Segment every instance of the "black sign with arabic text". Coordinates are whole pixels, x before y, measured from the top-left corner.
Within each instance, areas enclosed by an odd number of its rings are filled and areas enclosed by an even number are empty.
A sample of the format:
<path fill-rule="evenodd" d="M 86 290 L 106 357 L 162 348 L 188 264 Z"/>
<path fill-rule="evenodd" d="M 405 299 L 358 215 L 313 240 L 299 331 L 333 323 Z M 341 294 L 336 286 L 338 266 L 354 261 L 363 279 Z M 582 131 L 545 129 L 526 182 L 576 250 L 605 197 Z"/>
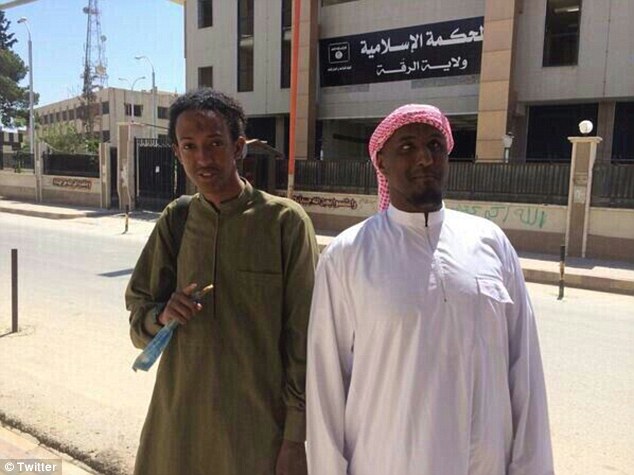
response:
<path fill-rule="evenodd" d="M 322 87 L 349 85 L 439 77 L 479 74 L 481 62 L 484 17 L 471 18 L 398 29 L 320 40 L 320 78 Z"/>

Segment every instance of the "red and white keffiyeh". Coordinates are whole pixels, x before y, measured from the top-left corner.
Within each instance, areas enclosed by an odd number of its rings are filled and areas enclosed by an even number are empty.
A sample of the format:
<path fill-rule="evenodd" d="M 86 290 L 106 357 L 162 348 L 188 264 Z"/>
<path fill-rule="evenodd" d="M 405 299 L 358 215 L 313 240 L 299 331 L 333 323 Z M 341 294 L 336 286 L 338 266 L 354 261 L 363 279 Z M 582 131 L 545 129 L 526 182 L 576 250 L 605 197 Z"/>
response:
<path fill-rule="evenodd" d="M 398 108 L 391 113 L 377 126 L 370 139 L 369 144 L 369 153 L 377 175 L 379 202 L 379 212 L 388 208 L 390 201 L 387 179 L 379 170 L 377 166 L 377 154 L 383 147 L 385 143 L 394 133 L 398 129 L 410 123 L 420 123 L 427 124 L 439 130 L 445 137 L 449 154 L 454 146 L 450 123 L 446 116 L 437 108 L 431 105 L 413 104 L 408 104 Z"/>

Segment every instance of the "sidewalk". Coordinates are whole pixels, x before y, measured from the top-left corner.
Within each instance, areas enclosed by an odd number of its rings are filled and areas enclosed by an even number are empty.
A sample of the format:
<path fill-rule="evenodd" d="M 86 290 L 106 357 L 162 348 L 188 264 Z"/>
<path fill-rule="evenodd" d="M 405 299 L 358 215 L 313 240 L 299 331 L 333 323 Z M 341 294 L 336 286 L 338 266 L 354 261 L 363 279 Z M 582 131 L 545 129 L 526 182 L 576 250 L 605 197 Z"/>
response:
<path fill-rule="evenodd" d="M 65 454 L 56 452 L 43 446 L 38 440 L 27 434 L 0 424 L 0 466 L 0 474 L 10 474 L 13 472 L 7 470 L 7 464 L 11 463 L 16 467 L 18 462 L 33 463 L 62 464 L 55 468 L 55 472 L 49 472 L 55 475 L 93 475 L 98 473 L 91 470 L 80 462 L 70 458 Z M 37 472 L 25 472 L 23 471 L 19 473 L 45 473 L 41 471 Z"/>
<path fill-rule="evenodd" d="M 568 258 L 565 267 L 565 286 L 582 288 L 590 290 L 634 295 L 634 262 L 573 258 Z M 65 206 L 58 205 L 54 206 L 0 199 L 0 212 L 12 213 L 51 219 L 69 219 L 121 215 L 121 211 Z M 559 279 L 559 256 L 542 254 L 520 253 L 520 260 L 524 273 L 525 279 L 529 282 L 558 285 Z M 135 211 L 130 214 L 131 220 L 140 219 L 146 223 L 153 221 L 159 214 L 140 211 Z M 332 233 L 322 233 L 318 231 L 317 239 L 321 250 L 327 246 L 333 238 Z"/>

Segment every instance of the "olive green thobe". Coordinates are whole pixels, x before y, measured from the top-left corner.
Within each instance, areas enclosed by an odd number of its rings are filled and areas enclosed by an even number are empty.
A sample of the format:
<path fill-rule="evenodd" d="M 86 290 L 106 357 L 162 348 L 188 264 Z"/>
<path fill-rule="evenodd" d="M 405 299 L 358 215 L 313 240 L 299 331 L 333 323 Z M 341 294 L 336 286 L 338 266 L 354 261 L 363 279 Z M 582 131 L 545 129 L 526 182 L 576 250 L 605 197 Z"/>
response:
<path fill-rule="evenodd" d="M 136 475 L 272 475 L 282 438 L 302 443 L 305 438 L 305 369 L 307 325 L 318 249 L 310 219 L 299 205 L 287 199 L 275 197 L 254 189 L 248 183 L 240 196 L 215 208 L 200 195 L 195 195 L 190 204 L 180 250 L 174 249 L 174 202 L 164 210 L 139 259 L 126 292 L 126 304 L 130 311 L 131 337 L 135 346 L 142 349 L 160 328 L 155 316 L 176 288 L 181 289 L 194 281 L 201 288 L 211 282 L 215 289 L 201 300 L 203 308 L 188 324 L 178 327 L 159 364 L 154 391 L 141 437 L 135 470 Z"/>

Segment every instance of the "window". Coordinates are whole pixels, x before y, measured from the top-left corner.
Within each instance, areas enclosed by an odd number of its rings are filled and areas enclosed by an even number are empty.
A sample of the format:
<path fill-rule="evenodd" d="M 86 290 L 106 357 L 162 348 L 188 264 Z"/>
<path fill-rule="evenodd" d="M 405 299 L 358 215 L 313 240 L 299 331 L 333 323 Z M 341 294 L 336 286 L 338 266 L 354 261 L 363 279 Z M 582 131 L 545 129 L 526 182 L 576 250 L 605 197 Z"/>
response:
<path fill-rule="evenodd" d="M 102 132 L 102 137 L 101 141 L 104 142 L 109 142 L 110 140 L 110 132 L 109 130 L 105 130 L 103 131 Z"/>
<path fill-rule="evenodd" d="M 241 92 L 253 91 L 254 66 L 253 62 L 254 30 L 254 0 L 238 0 L 238 91 Z"/>
<path fill-rule="evenodd" d="M 281 70 L 280 68 L 281 81 L 280 88 L 289 88 L 291 79 L 291 47 L 292 25 L 292 0 L 282 0 L 282 24 L 281 33 L 282 37 L 281 60 Z"/>
<path fill-rule="evenodd" d="M 104 114 L 109 114 L 109 102 L 107 101 L 101 103 L 101 113 Z"/>
<path fill-rule="evenodd" d="M 74 121 L 75 119 L 75 109 L 70 109 L 69 112 L 69 119 L 70 121 Z"/>
<path fill-rule="evenodd" d="M 143 106 L 141 105 L 134 105 L 134 116 L 137 117 L 142 117 L 143 110 Z"/>
<path fill-rule="evenodd" d="M 213 23 L 212 20 L 212 0 L 198 0 L 197 4 L 198 8 L 198 28 L 202 28 L 211 27 Z"/>
<path fill-rule="evenodd" d="M 580 23 L 581 13 L 581 0 L 548 0 L 547 5 L 545 31 L 543 59 L 543 66 L 557 66 L 576 65 L 578 61 Z"/>
<path fill-rule="evenodd" d="M 213 87 L 213 67 L 210 66 L 198 68 L 198 87 Z"/>
<path fill-rule="evenodd" d="M 158 119 L 168 119 L 168 113 L 169 109 L 166 107 L 158 106 L 157 111 L 157 115 Z"/>
<path fill-rule="evenodd" d="M 527 161 L 570 161 L 572 146 L 566 137 L 579 135 L 578 124 L 583 120 L 589 120 L 597 125 L 598 109 L 598 103 L 582 104 L 552 105 L 546 106 L 530 106 L 529 111 L 527 146 Z M 591 134 L 596 136 L 596 128 Z"/>
<path fill-rule="evenodd" d="M 67 110 L 63 110 L 65 111 L 62 111 L 62 119 L 63 121 L 67 121 L 68 119 L 68 114 Z"/>
<path fill-rule="evenodd" d="M 627 160 L 634 163 L 634 102 L 617 102 L 615 111 L 612 158 L 614 160 Z"/>
<path fill-rule="evenodd" d="M 157 138 L 159 143 L 169 143 L 168 136 L 167 134 L 158 134 Z"/>
<path fill-rule="evenodd" d="M 132 114 L 132 105 L 129 103 L 124 103 L 125 115 L 127 116 L 131 116 Z"/>

